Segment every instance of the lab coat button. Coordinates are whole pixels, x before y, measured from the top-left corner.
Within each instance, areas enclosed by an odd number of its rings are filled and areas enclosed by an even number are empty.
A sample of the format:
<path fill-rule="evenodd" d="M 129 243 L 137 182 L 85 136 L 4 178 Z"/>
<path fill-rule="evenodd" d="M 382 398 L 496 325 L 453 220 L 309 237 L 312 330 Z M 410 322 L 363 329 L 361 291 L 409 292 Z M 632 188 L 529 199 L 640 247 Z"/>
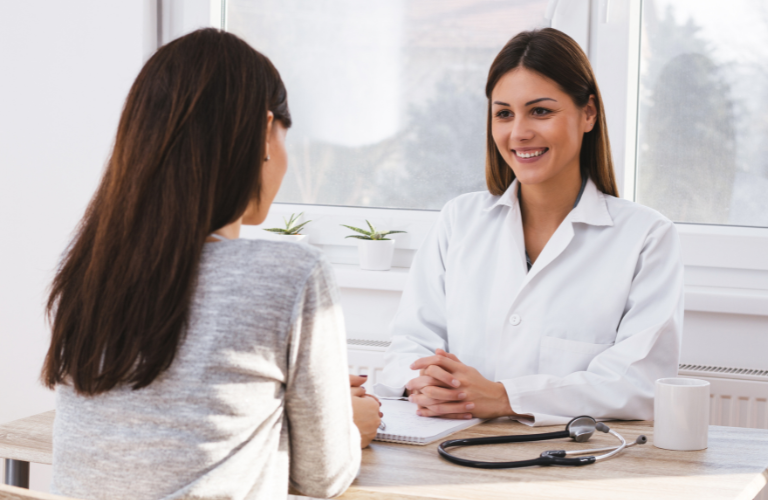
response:
<path fill-rule="evenodd" d="M 509 321 L 513 326 L 515 326 L 519 325 L 521 321 L 521 317 L 517 314 L 514 314 L 510 316 Z"/>

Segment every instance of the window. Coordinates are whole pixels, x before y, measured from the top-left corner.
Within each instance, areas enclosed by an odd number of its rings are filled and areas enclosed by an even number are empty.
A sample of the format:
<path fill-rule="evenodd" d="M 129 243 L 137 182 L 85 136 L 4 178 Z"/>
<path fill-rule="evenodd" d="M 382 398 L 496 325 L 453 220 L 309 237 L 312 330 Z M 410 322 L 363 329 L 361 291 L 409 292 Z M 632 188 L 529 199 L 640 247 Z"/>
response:
<path fill-rule="evenodd" d="M 436 210 L 458 194 L 486 189 L 484 180 L 486 112 L 485 82 L 491 62 L 505 42 L 521 30 L 544 26 L 548 0 L 227 0 L 226 5 L 226 27 L 272 59 L 286 83 L 295 125 L 288 134 L 289 170 L 276 201 L 287 203 Z"/>
<path fill-rule="evenodd" d="M 409 230 L 397 238 L 396 262 L 407 267 L 444 202 L 462 192 L 483 189 L 484 81 L 492 59 L 505 41 L 521 30 L 550 24 L 574 37 L 590 56 L 604 100 L 619 186 L 624 197 L 651 206 L 678 222 L 686 268 L 697 286 L 766 288 L 736 276 L 741 270 L 766 274 L 768 249 L 768 120 L 762 111 L 768 103 L 766 60 L 768 53 L 768 4 L 760 0 L 734 0 L 726 4 L 711 0 L 184 0 L 184 30 L 198 26 L 186 21 L 187 1 L 210 7 L 211 23 L 237 33 L 273 59 L 286 81 L 296 125 L 288 136 L 290 156 L 289 175 L 266 224 L 279 224 L 283 215 L 304 211 L 313 241 L 336 262 L 355 262 L 353 242 L 345 239 L 339 223 L 362 224 L 366 218 L 383 227 Z"/>
<path fill-rule="evenodd" d="M 726 4 L 716 0 L 644 0 L 642 13 L 637 133 L 636 201 L 654 208 L 676 222 L 768 227 L 768 115 L 764 112 L 768 107 L 768 5 L 762 0 L 732 0 Z"/>

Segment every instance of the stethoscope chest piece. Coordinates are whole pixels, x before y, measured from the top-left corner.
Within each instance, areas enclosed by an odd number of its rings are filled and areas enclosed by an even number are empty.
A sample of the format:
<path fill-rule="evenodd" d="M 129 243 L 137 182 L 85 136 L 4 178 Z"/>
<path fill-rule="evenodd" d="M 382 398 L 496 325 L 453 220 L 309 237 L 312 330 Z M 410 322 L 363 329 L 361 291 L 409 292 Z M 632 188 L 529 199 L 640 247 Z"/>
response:
<path fill-rule="evenodd" d="M 639 436 L 633 443 L 627 444 L 624 438 L 604 424 L 589 416 L 580 416 L 571 420 L 566 426 L 565 431 L 528 435 L 514 435 L 450 440 L 442 442 L 438 447 L 438 453 L 448 461 L 464 466 L 489 469 L 502 468 L 514 468 L 541 465 L 554 465 L 575 466 L 588 465 L 615 455 L 625 448 L 640 444 L 646 444 L 647 438 L 643 435 Z M 448 448 L 494 444 L 530 442 L 564 438 L 571 438 L 577 442 L 587 442 L 596 431 L 613 434 L 622 444 L 614 447 L 569 451 L 561 450 L 551 450 L 543 452 L 538 458 L 528 460 L 505 462 L 490 462 L 470 460 L 454 456 L 448 452 Z M 586 455 L 607 452 L 602 455 L 594 456 L 571 457 L 575 455 Z"/>

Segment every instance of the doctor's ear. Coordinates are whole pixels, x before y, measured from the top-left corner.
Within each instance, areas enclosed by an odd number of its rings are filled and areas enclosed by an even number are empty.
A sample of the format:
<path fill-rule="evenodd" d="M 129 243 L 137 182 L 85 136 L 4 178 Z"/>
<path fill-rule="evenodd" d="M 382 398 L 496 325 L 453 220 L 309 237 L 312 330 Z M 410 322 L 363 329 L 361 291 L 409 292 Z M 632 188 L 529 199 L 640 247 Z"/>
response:
<path fill-rule="evenodd" d="M 584 133 L 587 133 L 593 130 L 597 119 L 597 115 L 596 102 L 595 95 L 590 95 L 587 103 L 583 109 L 585 121 L 585 126 Z"/>

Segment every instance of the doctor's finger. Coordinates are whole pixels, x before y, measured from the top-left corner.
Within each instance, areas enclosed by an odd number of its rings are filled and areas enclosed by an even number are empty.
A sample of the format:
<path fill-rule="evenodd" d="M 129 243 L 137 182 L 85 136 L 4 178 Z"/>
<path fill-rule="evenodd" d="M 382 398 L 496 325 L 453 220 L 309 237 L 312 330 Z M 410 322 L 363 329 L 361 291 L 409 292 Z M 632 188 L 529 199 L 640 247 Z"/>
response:
<path fill-rule="evenodd" d="M 460 362 L 460 361 L 456 355 L 443 350 L 444 349 L 436 349 L 436 354 L 446 357 L 453 360 L 453 361 Z"/>
<path fill-rule="evenodd" d="M 432 365 L 426 369 L 425 374 L 429 376 L 442 382 L 442 383 L 455 388 L 461 385 L 460 381 L 453 374 L 448 372 L 444 369 L 436 365 Z"/>
<path fill-rule="evenodd" d="M 435 354 L 437 355 L 421 358 L 415 361 L 410 367 L 413 370 L 419 370 L 423 368 L 428 368 L 430 365 L 435 366 L 440 366 L 450 371 L 452 371 L 462 368 L 463 364 L 448 357 Z"/>
<path fill-rule="evenodd" d="M 465 413 L 469 412 L 475 408 L 475 403 L 457 402 L 444 402 L 437 404 L 428 406 L 425 408 L 439 415 L 461 413 Z"/>
<path fill-rule="evenodd" d="M 433 386 L 426 386 L 420 391 L 426 396 L 433 399 L 447 401 L 458 401 L 466 398 L 466 391 L 459 389 L 451 389 Z"/>
<path fill-rule="evenodd" d="M 447 411 L 451 406 L 451 404 L 444 404 L 442 405 L 434 405 L 427 407 L 421 407 L 417 410 L 417 414 L 421 416 L 466 419 L 472 418 L 472 414 L 465 409 L 462 404 L 456 404 L 459 406 L 454 406 L 455 411 Z"/>
<path fill-rule="evenodd" d="M 426 396 L 422 394 L 413 394 L 409 396 L 409 401 L 416 404 L 420 407 L 426 407 L 442 403 L 446 401 L 431 398 Z"/>
<path fill-rule="evenodd" d="M 406 387 L 409 391 L 417 391 L 421 392 L 424 387 L 429 386 L 443 386 L 447 387 L 446 384 L 430 376 L 426 375 L 423 375 L 410 380 L 407 382 Z"/>

